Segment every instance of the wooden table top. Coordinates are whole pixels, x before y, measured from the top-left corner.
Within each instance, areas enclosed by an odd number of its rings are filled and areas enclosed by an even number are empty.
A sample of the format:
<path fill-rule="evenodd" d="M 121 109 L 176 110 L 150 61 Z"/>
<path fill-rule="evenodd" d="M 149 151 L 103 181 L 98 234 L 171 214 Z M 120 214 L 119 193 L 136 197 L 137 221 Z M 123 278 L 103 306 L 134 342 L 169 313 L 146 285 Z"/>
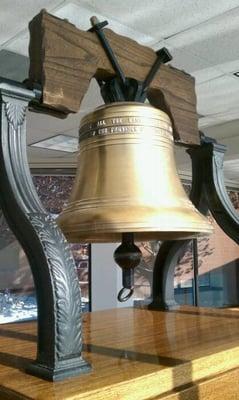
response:
<path fill-rule="evenodd" d="M 11 399 L 66 400 L 81 399 L 88 400 L 95 399 L 99 400 L 116 399 L 128 400 L 185 399 L 199 399 L 199 397 L 177 397 L 180 388 L 186 391 L 192 382 L 204 382 L 210 377 L 214 379 L 229 371 L 230 383 L 235 381 L 234 388 L 238 385 L 239 349 L 239 314 L 237 310 L 220 310 L 189 307 L 182 307 L 178 310 L 167 312 L 128 308 L 110 310 L 85 314 L 83 327 L 84 341 L 84 356 L 93 366 L 92 372 L 57 383 L 48 382 L 25 373 L 24 369 L 29 361 L 34 359 L 36 350 L 36 322 L 0 325 L 0 400 Z M 227 397 L 224 394 L 223 399 L 239 399 L 239 397 Z M 226 376 L 217 381 L 222 383 L 228 379 Z M 207 400 L 215 397 L 204 397 Z"/>

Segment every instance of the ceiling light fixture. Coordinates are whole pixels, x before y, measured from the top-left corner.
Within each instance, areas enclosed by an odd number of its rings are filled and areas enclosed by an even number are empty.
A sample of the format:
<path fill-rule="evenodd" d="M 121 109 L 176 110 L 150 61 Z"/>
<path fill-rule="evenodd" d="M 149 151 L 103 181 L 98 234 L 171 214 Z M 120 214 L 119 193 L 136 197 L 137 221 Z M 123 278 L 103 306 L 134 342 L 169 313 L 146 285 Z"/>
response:
<path fill-rule="evenodd" d="M 74 153 L 77 152 L 78 148 L 78 138 L 61 134 L 60 134 L 58 135 L 57 135 L 29 145 L 31 147 L 43 148 L 44 149 L 58 151 L 70 153 Z"/>

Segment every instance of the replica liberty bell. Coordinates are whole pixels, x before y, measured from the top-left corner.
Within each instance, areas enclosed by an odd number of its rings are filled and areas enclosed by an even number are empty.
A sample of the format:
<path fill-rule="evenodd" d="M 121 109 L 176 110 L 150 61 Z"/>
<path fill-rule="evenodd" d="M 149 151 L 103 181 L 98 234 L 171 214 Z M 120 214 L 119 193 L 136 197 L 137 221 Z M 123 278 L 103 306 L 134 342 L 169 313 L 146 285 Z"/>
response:
<path fill-rule="evenodd" d="M 116 73 L 116 77 L 107 82 L 100 82 L 102 96 L 107 104 L 98 108 L 83 118 L 80 125 L 78 164 L 77 174 L 70 202 L 58 219 L 59 224 L 67 238 L 71 242 L 93 243 L 98 242 L 123 242 L 114 253 L 115 262 L 123 269 L 123 288 L 118 297 L 119 301 L 125 301 L 133 293 L 133 269 L 140 262 L 141 252 L 133 241 L 168 240 L 183 239 L 213 232 L 209 222 L 191 203 L 184 190 L 177 173 L 174 156 L 172 128 L 171 122 L 167 114 L 160 110 L 144 103 L 147 93 L 147 89 L 161 63 L 168 62 L 172 58 L 165 47 L 157 52 L 157 58 L 144 83 L 125 77 L 101 29 L 105 24 L 92 17 L 93 30 L 97 33 Z M 129 294 L 123 297 L 124 289 L 129 289 Z"/>
<path fill-rule="evenodd" d="M 133 268 L 138 265 L 141 258 L 140 251 L 133 241 L 142 241 L 191 238 L 203 234 L 212 232 L 212 228 L 206 217 L 200 214 L 188 198 L 178 176 L 175 163 L 171 122 L 167 114 L 151 106 L 133 102 L 119 102 L 100 107 L 82 119 L 80 129 L 78 164 L 77 175 L 69 204 L 58 218 L 58 222 L 64 233 L 70 242 L 92 243 L 97 242 L 122 242 L 121 246 L 115 251 L 115 261 L 123 268 L 123 288 L 117 299 L 125 301 L 133 292 Z M 121 297 L 125 288 L 131 290 L 126 297 Z"/>
<path fill-rule="evenodd" d="M 149 105 L 132 102 L 122 102 L 109 104 L 99 108 L 82 119 L 80 129 L 78 163 L 77 175 L 69 204 L 59 218 L 58 222 L 67 238 L 72 242 L 90 243 L 95 242 L 120 242 L 124 233 L 133 233 L 135 241 L 143 241 L 173 239 L 184 239 L 211 232 L 212 228 L 207 219 L 199 213 L 186 195 L 177 173 L 174 156 L 172 129 L 169 117 L 163 112 Z"/>

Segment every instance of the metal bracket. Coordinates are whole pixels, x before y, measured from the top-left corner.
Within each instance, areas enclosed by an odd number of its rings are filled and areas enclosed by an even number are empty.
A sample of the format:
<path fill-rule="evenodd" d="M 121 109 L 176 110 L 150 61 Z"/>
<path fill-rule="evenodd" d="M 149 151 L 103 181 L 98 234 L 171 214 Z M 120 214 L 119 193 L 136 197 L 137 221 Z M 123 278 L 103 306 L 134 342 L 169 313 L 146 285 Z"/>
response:
<path fill-rule="evenodd" d="M 217 223 L 227 235 L 237 243 L 239 243 L 239 215 L 234 209 L 226 190 L 223 173 L 223 162 L 226 146 L 216 143 L 214 139 L 202 136 L 201 141 L 201 146 L 187 150 L 192 160 L 192 186 L 190 195 L 190 199 L 199 210 L 205 215 L 210 210 Z M 174 298 L 174 271 L 179 258 L 184 252 L 186 247 L 190 240 L 182 241 L 167 241 L 162 244 L 159 250 L 156 260 L 153 273 L 152 298 L 152 302 L 148 307 L 151 309 L 161 309 L 165 310 L 172 309 L 179 307 Z"/>
<path fill-rule="evenodd" d="M 105 82 L 99 80 L 98 82 L 101 88 L 101 94 L 106 104 L 109 103 L 119 101 L 128 101 L 145 102 L 147 95 L 147 91 L 149 86 L 159 69 L 161 65 L 166 63 L 172 60 L 172 57 L 168 50 L 164 47 L 157 51 L 156 52 L 157 57 L 143 83 L 135 79 L 126 77 L 105 35 L 103 29 L 109 23 L 106 21 L 100 22 L 97 17 L 93 16 L 91 19 L 92 28 L 89 29 L 90 32 L 95 32 L 97 35 L 114 70 L 117 76 Z"/>
<path fill-rule="evenodd" d="M 226 146 L 215 142 L 215 140 L 207 137 L 202 137 L 202 146 L 198 148 L 188 150 L 188 152 L 194 161 L 197 162 L 200 167 L 204 169 L 204 185 L 209 209 L 217 223 L 228 236 L 238 244 L 239 244 L 239 215 L 234 208 L 229 197 L 225 186 L 223 168 L 224 155 L 226 151 Z"/>
<path fill-rule="evenodd" d="M 90 370 L 90 366 L 81 356 L 82 347 L 81 294 L 73 257 L 68 244 L 62 233 L 52 218 L 44 209 L 39 199 L 32 181 L 27 159 L 26 148 L 26 112 L 29 102 L 36 98 L 35 92 L 27 89 L 22 85 L 16 82 L 0 79 L 0 96 L 1 116 L 0 139 L 0 203 L 5 217 L 10 227 L 22 246 L 28 258 L 33 276 L 35 285 L 38 308 L 38 332 L 37 355 L 36 361 L 27 367 L 27 371 L 32 374 L 50 380 L 58 380 L 85 372 Z"/>

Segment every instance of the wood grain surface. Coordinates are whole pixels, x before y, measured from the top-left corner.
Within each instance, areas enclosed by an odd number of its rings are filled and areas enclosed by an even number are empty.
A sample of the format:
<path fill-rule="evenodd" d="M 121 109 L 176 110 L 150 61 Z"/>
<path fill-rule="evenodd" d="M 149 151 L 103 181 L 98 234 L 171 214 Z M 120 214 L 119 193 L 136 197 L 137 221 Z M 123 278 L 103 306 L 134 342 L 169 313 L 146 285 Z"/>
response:
<path fill-rule="evenodd" d="M 68 379 L 61 382 L 53 383 L 25 374 L 24 369 L 28 362 L 34 359 L 36 347 L 36 322 L 2 325 L 0 329 L 0 399 L 74 400 L 78 399 L 93 400 L 121 399 L 125 400 L 188 399 L 196 400 L 237 399 L 238 387 L 239 345 L 239 315 L 237 311 L 202 309 L 183 307 L 177 311 L 165 312 L 129 308 L 89 313 L 84 316 L 84 356 L 92 365 L 93 369 L 91 373 Z"/>
<path fill-rule="evenodd" d="M 29 23 L 30 35 L 29 53 L 30 61 L 29 80 L 30 84 L 39 83 L 43 89 L 42 105 L 62 112 L 66 114 L 78 111 L 82 100 L 87 90 L 92 77 L 99 79 L 108 79 L 115 75 L 111 65 L 95 33 L 80 30 L 67 21 L 55 17 L 43 10 Z M 151 104 L 167 112 L 171 118 L 173 124 L 175 140 L 185 144 L 199 144 L 199 137 L 197 121 L 195 86 L 194 78 L 184 72 L 163 64 L 149 88 L 149 99 Z M 156 58 L 155 52 L 151 48 L 143 46 L 131 39 L 117 34 L 109 29 L 104 29 L 105 33 L 126 76 L 143 82 Z"/>

